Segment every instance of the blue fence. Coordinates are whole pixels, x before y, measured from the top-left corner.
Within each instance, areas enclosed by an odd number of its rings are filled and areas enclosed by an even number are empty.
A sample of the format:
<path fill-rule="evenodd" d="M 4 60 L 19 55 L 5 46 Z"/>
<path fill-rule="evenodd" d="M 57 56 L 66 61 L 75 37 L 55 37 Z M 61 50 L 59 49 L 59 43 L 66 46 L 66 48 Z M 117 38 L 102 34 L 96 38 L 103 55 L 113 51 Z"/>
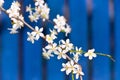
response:
<path fill-rule="evenodd" d="M 90 61 L 86 58 L 81 58 L 79 63 L 82 65 L 85 76 L 84 74 L 83 80 L 120 80 L 119 76 L 120 74 L 120 68 L 119 70 L 120 64 L 120 54 L 119 56 L 120 50 L 120 0 L 46 0 L 46 1 L 51 9 L 50 18 L 53 19 L 57 14 L 64 15 L 67 19 L 69 24 L 71 25 L 72 31 L 69 37 L 74 44 L 79 47 L 81 47 L 85 50 L 92 48 L 96 48 L 96 52 L 100 52 L 112 55 L 114 57 L 115 61 L 116 62 L 112 62 L 109 58 L 99 56 L 91 61 Z M 45 44 L 44 40 L 40 39 L 39 41 L 36 41 L 34 45 L 27 41 L 27 36 L 26 31 L 28 30 L 25 26 L 25 28 L 21 30 L 19 34 L 11 35 L 10 35 L 8 30 L 6 29 L 11 26 L 10 19 L 3 12 L 1 16 L 0 14 L 0 80 L 71 80 L 71 76 L 66 76 L 65 73 L 61 72 L 60 70 L 62 66 L 61 65 L 63 61 L 61 59 L 59 62 L 56 58 L 52 58 L 52 59 L 48 61 L 46 60 L 42 57 L 42 48 Z M 33 0 L 18 0 L 22 3 L 23 7 L 29 4 L 33 4 Z M 3 6 L 7 9 L 10 5 L 12 1 L 13 0 L 5 0 L 5 5 Z M 37 24 L 31 24 L 28 19 L 29 18 L 25 17 L 25 20 L 33 26 Z M 25 16 L 29 15 L 24 12 L 26 8 L 23 8 L 23 13 Z M 40 22 L 38 25 L 42 26 L 43 24 Z M 62 38 L 66 38 L 65 36 L 61 35 Z"/>

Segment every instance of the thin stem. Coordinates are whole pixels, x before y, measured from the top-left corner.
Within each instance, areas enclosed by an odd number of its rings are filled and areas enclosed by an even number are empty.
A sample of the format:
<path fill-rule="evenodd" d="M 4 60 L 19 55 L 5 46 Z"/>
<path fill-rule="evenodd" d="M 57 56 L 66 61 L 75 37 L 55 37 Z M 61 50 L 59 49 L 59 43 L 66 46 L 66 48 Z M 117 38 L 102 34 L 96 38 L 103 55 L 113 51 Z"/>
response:
<path fill-rule="evenodd" d="M 74 75 L 72 70 L 72 80 L 74 80 Z"/>
<path fill-rule="evenodd" d="M 71 58 L 66 54 L 65 54 L 68 60 L 71 61 L 73 59 Z M 74 63 L 79 65 L 80 70 L 82 71 L 82 66 L 79 64 L 75 62 Z M 72 80 L 74 79 L 74 76 L 72 71 Z M 80 76 L 80 80 L 82 80 L 82 76 Z"/>
<path fill-rule="evenodd" d="M 115 62 L 114 58 L 110 55 L 102 53 L 94 53 L 101 56 L 105 56 L 109 58 L 114 62 Z M 71 50 L 69 51 L 72 52 L 78 52 L 82 54 L 85 54 L 86 52 L 82 50 L 81 51 Z"/>
<path fill-rule="evenodd" d="M 1 12 L 2 11 L 8 15 L 8 13 L 6 11 L 3 7 L 0 7 Z"/>
<path fill-rule="evenodd" d="M 22 22 L 29 28 L 34 31 L 34 28 L 25 21 L 15 17 L 11 17 L 21 21 Z M 10 14 L 8 13 L 7 12 L 3 7 L 2 7 L 0 7 L 1 11 L 2 11 L 8 15 Z M 67 58 L 67 59 L 71 61 L 73 59 L 71 58 L 66 54 L 65 54 Z M 82 70 L 82 69 L 81 65 L 75 62 L 75 63 L 79 65 L 80 69 Z M 72 71 L 72 80 L 74 80 L 74 75 Z M 53 24 L 55 23 L 50 20 L 47 21 Z M 44 39 L 45 39 L 45 38 L 44 37 Z"/>
<path fill-rule="evenodd" d="M 80 76 L 80 80 L 83 80 L 82 76 Z"/>
<path fill-rule="evenodd" d="M 15 17 L 12 18 L 14 18 L 21 21 L 22 22 L 29 28 L 34 31 L 34 28 L 25 21 Z M 1 10 L 8 15 L 9 15 L 6 10 L 2 7 L 0 7 Z"/>
<path fill-rule="evenodd" d="M 32 30 L 35 31 L 33 30 L 35 29 L 26 22 L 27 21 L 21 20 L 24 24 Z"/>
<path fill-rule="evenodd" d="M 70 58 L 66 53 L 65 55 L 70 62 L 72 59 L 73 58 Z M 81 70 L 82 70 L 82 69 L 81 65 L 75 62 L 74 63 L 79 65 Z"/>
<path fill-rule="evenodd" d="M 111 55 L 100 53 L 96 53 L 96 54 L 101 56 L 105 56 L 109 58 L 114 62 L 115 62 L 115 61 Z"/>

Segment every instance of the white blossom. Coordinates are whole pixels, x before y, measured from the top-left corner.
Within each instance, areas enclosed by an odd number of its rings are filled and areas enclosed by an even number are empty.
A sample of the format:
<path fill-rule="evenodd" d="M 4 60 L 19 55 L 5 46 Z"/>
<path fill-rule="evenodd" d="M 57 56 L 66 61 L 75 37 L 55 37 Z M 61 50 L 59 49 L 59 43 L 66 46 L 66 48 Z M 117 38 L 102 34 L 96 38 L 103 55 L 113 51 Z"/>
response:
<path fill-rule="evenodd" d="M 79 55 L 77 54 L 73 54 L 73 60 L 77 63 L 79 60 Z"/>
<path fill-rule="evenodd" d="M 67 76 L 71 71 L 69 70 L 69 66 L 70 66 L 69 62 L 65 63 L 62 63 L 63 69 L 62 67 L 61 71 L 66 71 Z"/>
<path fill-rule="evenodd" d="M 67 41 L 61 40 L 62 44 L 60 45 L 63 49 L 64 47 L 66 51 L 68 51 L 72 49 L 73 49 L 73 44 L 69 42 L 71 41 L 69 39 L 65 40 Z"/>
<path fill-rule="evenodd" d="M 56 25 L 55 24 L 54 28 L 57 29 L 58 32 L 62 32 L 60 31 L 65 30 L 66 18 L 65 20 L 64 16 L 57 15 L 57 18 L 55 19 L 53 19 L 53 21 Z"/>
<path fill-rule="evenodd" d="M 31 33 L 34 37 L 35 35 L 35 40 L 37 40 L 41 37 L 44 37 L 44 34 L 41 32 L 43 32 L 43 28 L 38 29 L 40 28 L 37 26 L 35 26 L 35 30 Z"/>
<path fill-rule="evenodd" d="M 58 50 L 58 48 L 56 43 L 52 43 L 54 44 L 49 44 L 44 48 L 49 49 L 47 50 L 51 53 L 58 53 L 57 48 Z"/>
<path fill-rule="evenodd" d="M 76 54 L 81 55 L 82 51 L 82 50 L 81 46 L 80 48 L 76 47 L 75 50 L 76 48 L 75 52 L 76 50 Z"/>
<path fill-rule="evenodd" d="M 16 18 L 20 15 L 19 10 L 20 12 L 20 5 L 18 1 L 14 1 L 11 6 L 7 11 L 7 13 L 8 13 L 10 18 L 15 17 Z"/>
<path fill-rule="evenodd" d="M 0 0 L 0 7 L 2 7 L 4 3 L 4 0 Z"/>
<path fill-rule="evenodd" d="M 57 59 L 62 59 L 60 58 L 66 59 L 66 51 L 61 49 L 62 48 L 58 47 L 58 52 L 55 53 L 57 56 L 58 54 Z"/>
<path fill-rule="evenodd" d="M 35 38 L 34 35 L 33 35 L 29 32 L 27 32 L 28 36 L 27 41 L 29 41 L 33 43 L 34 43 Z"/>
<path fill-rule="evenodd" d="M 57 34 L 56 30 L 53 29 L 52 31 L 50 28 L 50 33 L 54 40 L 55 39 L 58 37 L 56 36 Z"/>
<path fill-rule="evenodd" d="M 71 30 L 71 29 L 69 25 L 67 23 L 66 26 L 65 30 L 64 30 L 66 34 L 65 35 L 67 36 L 69 32 L 70 34 Z"/>
<path fill-rule="evenodd" d="M 14 34 L 18 33 L 17 28 L 15 27 L 11 27 L 13 28 L 8 28 L 9 31 L 10 29 L 10 34 Z"/>
<path fill-rule="evenodd" d="M 84 74 L 78 64 L 76 67 L 76 69 L 74 69 L 73 73 L 76 74 L 76 79 L 80 78 L 79 77 L 79 76 L 83 76 Z"/>
<path fill-rule="evenodd" d="M 44 0 L 35 0 L 35 6 L 40 6 L 44 4 Z"/>
<path fill-rule="evenodd" d="M 63 69 L 62 67 L 61 71 L 66 71 L 66 74 L 69 75 L 69 73 L 70 73 L 76 69 L 77 65 L 78 64 L 76 64 L 71 60 L 72 61 L 68 61 L 65 65 L 65 63 L 62 63 Z"/>
<path fill-rule="evenodd" d="M 84 54 L 85 57 L 89 57 L 89 60 L 92 60 L 94 56 L 95 57 L 98 56 L 94 53 L 95 49 L 90 49 L 92 50 L 87 50 L 89 51 Z"/>
<path fill-rule="evenodd" d="M 39 15 L 36 13 L 30 13 L 30 15 L 28 16 L 31 22 L 35 21 L 36 23 L 39 18 Z"/>
<path fill-rule="evenodd" d="M 53 43 L 53 40 L 57 38 L 55 35 L 48 35 L 50 34 L 46 35 L 46 41 L 49 43 Z"/>
<path fill-rule="evenodd" d="M 32 11 L 31 5 L 27 6 L 26 11 L 29 12 L 29 17 L 31 22 L 35 21 L 36 23 L 41 17 L 44 22 L 45 20 L 50 18 L 49 17 L 50 7 L 49 9 L 46 3 L 45 5 L 43 0 L 36 0 L 35 3 L 35 8 L 33 10 L 35 11 Z"/>
<path fill-rule="evenodd" d="M 80 57 L 82 52 L 82 48 L 80 47 L 81 48 L 76 47 L 75 49 L 76 49 L 74 53 L 73 54 L 73 59 L 77 64 L 79 60 L 79 56 Z"/>
<path fill-rule="evenodd" d="M 24 26 L 24 25 L 22 21 L 20 20 L 24 20 L 23 16 L 22 15 L 21 16 L 19 12 L 20 10 L 20 5 L 18 1 L 14 1 L 9 9 L 5 11 L 9 14 L 9 16 L 11 19 L 13 23 L 13 24 L 12 28 L 7 29 L 12 31 L 9 33 L 13 34 L 18 33 L 17 29 L 22 29 L 20 28 Z"/>
<path fill-rule="evenodd" d="M 12 18 L 13 23 L 13 27 L 14 26 L 20 29 L 22 29 L 20 28 L 24 26 L 23 22 L 21 22 L 21 21 L 14 18 Z"/>
<path fill-rule="evenodd" d="M 50 51 L 46 51 L 43 47 L 43 54 L 42 52 L 43 56 L 47 59 L 51 59 L 49 58 L 54 56 L 53 53 L 52 55 Z"/>
<path fill-rule="evenodd" d="M 46 19 L 50 19 L 49 18 L 50 7 L 49 9 L 46 3 L 42 8 L 41 11 L 41 17 L 43 20 L 44 22 Z"/>
<path fill-rule="evenodd" d="M 31 5 L 27 6 L 26 7 L 26 12 L 29 12 L 31 15 L 32 11 Z"/>

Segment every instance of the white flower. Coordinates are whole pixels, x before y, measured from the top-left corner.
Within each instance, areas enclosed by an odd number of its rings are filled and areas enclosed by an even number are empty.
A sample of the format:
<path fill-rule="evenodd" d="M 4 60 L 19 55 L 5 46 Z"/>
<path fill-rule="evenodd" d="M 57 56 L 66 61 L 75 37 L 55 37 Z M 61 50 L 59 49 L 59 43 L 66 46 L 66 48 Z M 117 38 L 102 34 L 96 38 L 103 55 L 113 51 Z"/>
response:
<path fill-rule="evenodd" d="M 19 15 L 18 18 L 23 21 L 24 19 L 23 15 Z"/>
<path fill-rule="evenodd" d="M 7 14 L 8 13 L 10 18 L 15 17 L 17 18 L 20 14 L 19 12 L 20 10 L 20 6 L 19 2 L 15 1 L 14 1 L 11 6 L 10 9 L 7 10 Z"/>
<path fill-rule="evenodd" d="M 77 54 L 73 54 L 73 60 L 77 63 L 79 60 L 79 55 Z"/>
<path fill-rule="evenodd" d="M 57 53 L 57 48 L 58 50 L 57 45 L 56 43 L 52 43 L 54 44 L 49 44 L 44 48 L 49 49 L 47 50 L 51 53 Z"/>
<path fill-rule="evenodd" d="M 49 43 L 53 43 L 53 40 L 57 38 L 53 36 L 55 35 L 46 35 L 46 41 Z"/>
<path fill-rule="evenodd" d="M 82 51 L 82 48 L 80 46 L 79 50 L 77 46 L 76 48 L 76 54 L 81 55 Z"/>
<path fill-rule="evenodd" d="M 41 32 L 43 32 L 43 28 L 40 28 L 40 30 L 38 26 L 35 26 L 35 29 L 31 34 L 36 37 L 35 38 L 37 41 L 40 37 L 44 37 L 44 34 Z"/>
<path fill-rule="evenodd" d="M 94 53 L 95 49 L 90 49 L 92 50 L 88 50 L 88 52 L 84 54 L 85 57 L 89 57 L 90 60 L 92 60 L 92 58 L 98 56 Z"/>
<path fill-rule="evenodd" d="M 57 18 L 55 19 L 53 19 L 53 23 L 54 21 L 56 25 L 54 26 L 55 30 L 56 28 L 58 32 L 62 32 L 60 31 L 65 30 L 66 18 L 65 20 L 64 16 L 57 15 Z"/>
<path fill-rule="evenodd" d="M 35 6 L 40 6 L 44 4 L 44 0 L 35 0 Z"/>
<path fill-rule="evenodd" d="M 59 33 L 55 32 L 57 31 L 53 29 L 52 31 L 50 28 L 51 35 L 57 35 Z"/>
<path fill-rule="evenodd" d="M 55 56 L 52 54 L 50 54 L 52 53 L 48 51 L 48 53 L 43 47 L 43 56 L 47 59 L 51 59 L 49 58 Z"/>
<path fill-rule="evenodd" d="M 53 21 L 54 21 L 56 25 L 60 25 L 61 26 L 62 25 L 63 27 L 66 23 L 66 18 L 65 20 L 64 16 L 57 15 L 57 19 L 53 19 Z"/>
<path fill-rule="evenodd" d="M 35 21 L 36 23 L 39 18 L 39 15 L 36 13 L 30 13 L 30 15 L 28 16 L 31 22 Z"/>
<path fill-rule="evenodd" d="M 71 41 L 69 39 L 65 40 L 67 41 L 61 40 L 62 44 L 60 45 L 63 49 L 64 47 L 66 51 L 68 51 L 72 49 L 73 49 L 73 44 L 69 42 Z"/>
<path fill-rule="evenodd" d="M 68 61 L 65 65 L 65 63 L 62 63 L 63 69 L 62 67 L 61 71 L 66 71 L 67 76 L 71 71 L 70 72 L 69 67 L 70 65 Z"/>
<path fill-rule="evenodd" d="M 70 73 L 76 69 L 77 65 L 78 64 L 76 64 L 71 60 L 72 61 L 68 61 L 66 64 L 62 63 L 63 69 L 62 67 L 61 71 L 66 71 L 66 74 L 69 75 L 69 73 Z"/>
<path fill-rule="evenodd" d="M 66 34 L 65 35 L 67 36 L 69 32 L 70 34 L 71 30 L 71 29 L 69 25 L 67 23 L 66 26 L 65 30 L 64 30 Z"/>
<path fill-rule="evenodd" d="M 0 0 L 0 7 L 2 7 L 4 3 L 4 0 Z"/>
<path fill-rule="evenodd" d="M 33 43 L 34 43 L 35 37 L 29 32 L 27 32 L 28 36 L 27 41 L 29 41 Z"/>
<path fill-rule="evenodd" d="M 23 28 L 24 23 L 23 25 L 23 21 L 22 23 L 21 21 L 14 18 L 12 18 L 13 23 L 13 27 L 14 26 L 20 29 L 21 29 L 22 26 Z"/>
<path fill-rule="evenodd" d="M 31 15 L 32 11 L 31 5 L 27 6 L 26 7 L 26 12 L 29 12 Z"/>
<path fill-rule="evenodd" d="M 57 35 L 56 29 L 55 31 L 54 29 L 49 31 L 52 33 L 50 33 L 54 40 L 55 39 L 57 38 L 56 34 Z"/>
<path fill-rule="evenodd" d="M 50 10 L 47 5 L 46 3 L 42 8 L 41 11 L 41 17 L 43 20 L 44 21 L 47 19 L 49 19 L 49 14 Z"/>
<path fill-rule="evenodd" d="M 8 28 L 9 31 L 10 29 L 10 34 L 14 34 L 18 33 L 17 28 L 15 27 L 11 27 L 13 28 Z"/>
<path fill-rule="evenodd" d="M 76 67 L 76 69 L 74 69 L 73 73 L 76 74 L 76 79 L 80 78 L 79 77 L 79 76 L 83 76 L 84 74 L 78 64 Z"/>
<path fill-rule="evenodd" d="M 66 59 L 66 51 L 61 49 L 62 48 L 58 47 L 58 52 L 54 53 L 54 54 L 58 55 L 57 58 L 58 59 L 62 59 L 60 58 Z"/>

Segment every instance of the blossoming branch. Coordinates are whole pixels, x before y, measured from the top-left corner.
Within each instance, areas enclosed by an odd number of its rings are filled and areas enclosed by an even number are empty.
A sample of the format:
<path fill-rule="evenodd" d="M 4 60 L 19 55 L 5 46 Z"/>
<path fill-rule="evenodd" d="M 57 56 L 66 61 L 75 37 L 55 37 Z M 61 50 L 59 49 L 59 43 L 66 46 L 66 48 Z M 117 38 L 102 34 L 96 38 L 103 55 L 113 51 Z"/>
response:
<path fill-rule="evenodd" d="M 52 22 L 54 25 L 52 29 L 49 29 L 49 34 L 46 34 L 46 35 L 43 33 L 44 27 L 34 26 L 34 27 L 30 25 L 24 20 L 24 16 L 20 13 L 20 6 L 21 6 L 19 2 L 17 1 L 13 1 L 9 9 L 7 9 L 7 10 L 3 8 L 4 0 L 0 0 L 0 12 L 2 11 L 7 14 L 13 23 L 11 28 L 7 28 L 9 29 L 11 34 L 15 34 L 18 33 L 18 29 L 20 29 L 24 27 L 25 24 L 30 30 L 31 28 L 31 32 L 27 32 L 28 36 L 27 41 L 29 41 L 33 44 L 35 44 L 33 43 L 41 38 L 42 38 L 48 43 L 43 49 L 43 56 L 47 59 L 49 59 L 55 55 L 57 55 L 57 59 L 65 59 L 69 60 L 65 63 L 62 63 L 63 69 L 62 67 L 61 71 L 65 71 L 68 76 L 71 72 L 72 74 L 72 77 L 74 74 L 76 75 L 76 79 L 80 78 L 80 80 L 82 80 L 82 77 L 84 74 L 82 70 L 82 67 L 78 62 L 81 56 L 84 55 L 86 58 L 87 56 L 89 60 L 91 60 L 99 55 L 106 56 L 113 60 L 114 60 L 110 55 L 99 53 L 95 53 L 95 49 L 91 49 L 86 52 L 87 51 L 82 50 L 81 46 L 80 48 L 73 45 L 75 44 L 71 43 L 70 39 L 62 40 L 64 39 L 59 40 L 58 43 L 54 41 L 57 39 L 57 35 L 61 32 L 64 32 L 66 37 L 71 31 L 70 25 L 65 22 L 67 21 L 64 16 L 60 16 L 59 13 L 53 20 L 49 20 L 49 17 L 50 9 L 46 3 L 45 4 L 44 0 L 35 0 L 35 4 L 34 2 L 35 7 L 33 9 L 30 4 L 27 6 L 26 7 L 26 12 L 30 13 L 29 14 L 29 16 L 28 16 L 31 22 L 38 22 L 39 19 L 42 19 L 43 22 L 48 21 L 48 22 Z M 71 79 L 74 80 L 74 77 Z"/>

